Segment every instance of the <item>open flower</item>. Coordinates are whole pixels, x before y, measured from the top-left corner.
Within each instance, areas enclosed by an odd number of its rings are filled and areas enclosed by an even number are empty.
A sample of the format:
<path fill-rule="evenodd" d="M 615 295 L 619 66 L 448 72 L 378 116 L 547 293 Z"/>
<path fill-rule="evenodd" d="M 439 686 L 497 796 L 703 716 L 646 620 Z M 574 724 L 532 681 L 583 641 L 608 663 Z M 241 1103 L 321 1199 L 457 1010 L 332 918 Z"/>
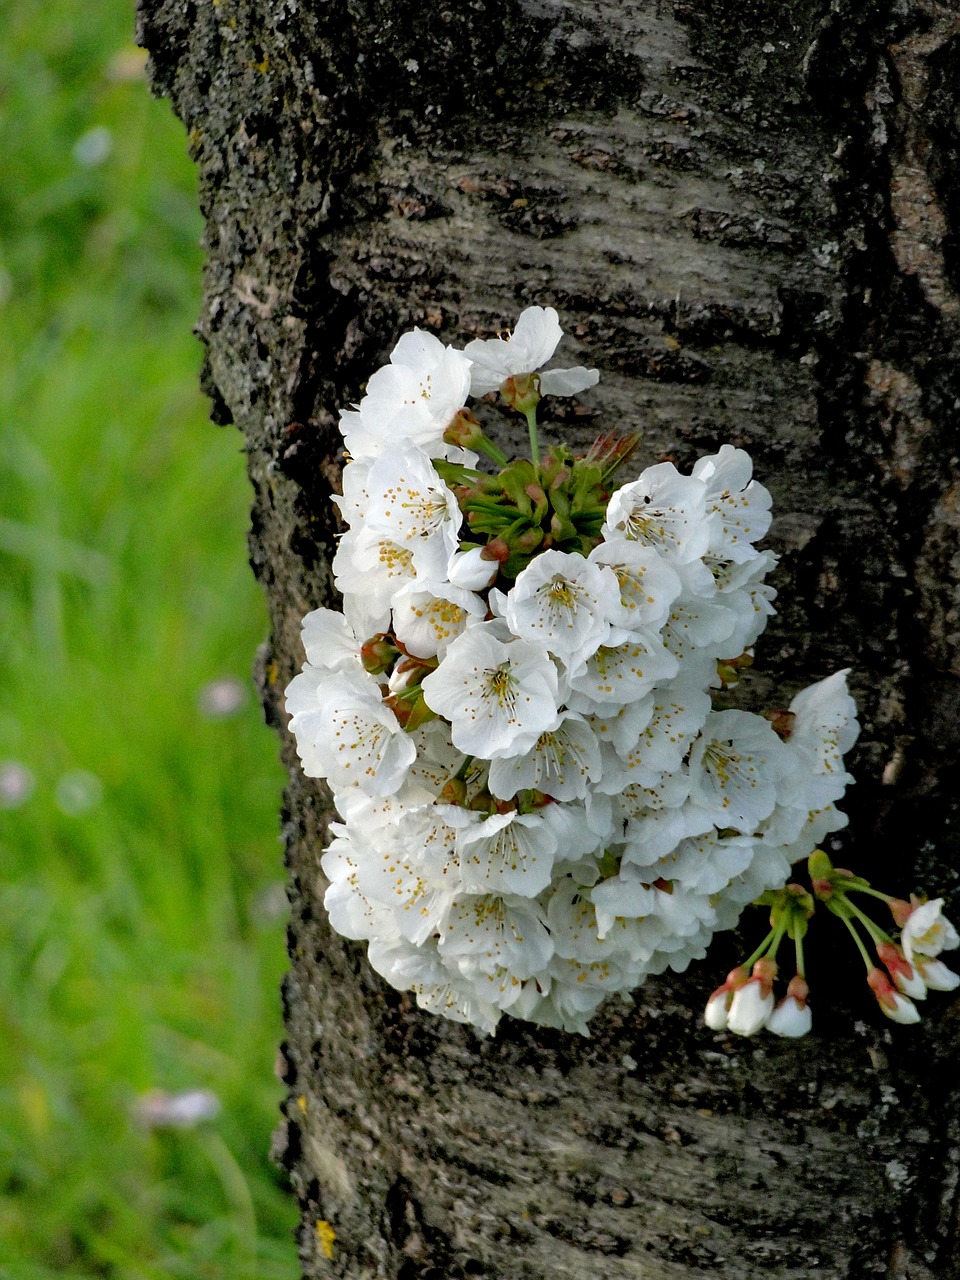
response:
<path fill-rule="evenodd" d="M 570 667 L 578 667 L 594 654 L 611 633 L 609 615 L 619 602 L 619 586 L 612 570 L 591 563 L 581 555 L 548 550 L 535 558 L 519 575 L 507 598 L 505 618 L 513 634 L 543 646 Z"/>
<path fill-rule="evenodd" d="M 543 395 L 572 395 L 598 381 L 595 369 L 547 369 L 562 335 L 556 310 L 531 306 L 511 334 L 457 351 L 418 329 L 400 339 L 387 365 L 370 376 L 363 400 L 340 418 L 349 460 L 337 504 L 345 528 L 333 566 L 344 615 L 318 609 L 304 620 L 305 668 L 287 689 L 287 705 L 305 773 L 328 779 L 340 817 L 322 861 L 330 923 L 340 934 L 368 942 L 372 967 L 427 1009 L 491 1032 L 502 1012 L 580 1033 L 605 995 L 630 993 L 649 975 L 702 958 L 716 929 L 733 927 L 747 903 L 785 883 L 791 863 L 844 821 L 834 806 L 849 781 L 842 758 L 857 730 L 841 674 L 799 695 L 775 729 L 756 713 L 712 710 L 711 691 L 729 683 L 771 612 L 773 593 L 763 580 L 776 558 L 754 546 L 769 524 L 769 495 L 753 481 L 748 454 L 727 445 L 683 476 L 672 463 L 657 463 L 614 492 L 611 479 L 637 442 L 604 442 L 581 458 L 560 444 L 540 461 L 534 410 Z M 707 1025 L 746 1036 L 768 1025 L 779 1036 L 799 1036 L 811 1027 L 805 987 L 797 977 L 774 1009 L 775 940 L 751 972 L 736 969 L 706 1005 Z M 935 956 L 959 940 L 935 904 L 898 904 L 909 958 L 898 951 L 889 971 L 912 992 L 960 985 Z M 530 462 L 506 457 L 466 406 L 467 395 L 494 392 L 529 419 Z M 910 1021 L 912 1006 L 877 969 L 873 984 L 887 1016 Z M 478 472 L 476 448 L 502 471 Z"/>
<path fill-rule="evenodd" d="M 471 372 L 471 395 L 478 396 L 497 389 L 509 378 L 534 373 L 551 359 L 563 335 L 556 309 L 534 306 L 522 312 L 511 335 L 505 339 L 475 340 L 467 344 L 463 354 L 474 363 Z M 595 385 L 600 378 L 597 370 L 576 367 L 542 372 L 539 376 L 541 394 L 571 396 Z"/>
<path fill-rule="evenodd" d="M 347 449 L 354 459 L 375 458 L 392 451 L 400 441 L 409 440 L 434 457 L 455 456 L 461 452 L 444 443 L 443 434 L 447 426 L 464 404 L 470 389 L 470 362 L 463 353 L 443 344 L 433 335 L 416 328 L 402 336 L 390 356 L 390 363 L 375 372 L 367 382 L 367 392 L 358 408 L 342 414 L 341 427 Z"/>
<path fill-rule="evenodd" d="M 401 730 L 395 714 L 384 703 L 378 685 L 361 671 L 328 672 L 307 666 L 286 689 L 286 703 L 305 775 L 329 779 L 335 787 L 356 784 L 368 795 L 385 796 L 398 792 L 417 754 L 413 741 Z"/>
<path fill-rule="evenodd" d="M 939 898 L 914 907 L 902 929 L 901 942 L 906 958 L 912 962 L 915 955 L 935 957 L 943 951 L 957 948 L 960 943 L 960 936 L 951 922 L 942 915 L 943 899 Z"/>
<path fill-rule="evenodd" d="M 462 752 L 489 760 L 504 756 L 522 755 L 532 748 L 541 734 L 557 724 L 557 671 L 545 652 L 522 640 L 501 641 L 489 630 L 493 624 L 480 624 L 463 633 L 451 643 L 439 668 L 423 680 L 422 689 L 428 706 L 451 723 L 452 742 Z"/>

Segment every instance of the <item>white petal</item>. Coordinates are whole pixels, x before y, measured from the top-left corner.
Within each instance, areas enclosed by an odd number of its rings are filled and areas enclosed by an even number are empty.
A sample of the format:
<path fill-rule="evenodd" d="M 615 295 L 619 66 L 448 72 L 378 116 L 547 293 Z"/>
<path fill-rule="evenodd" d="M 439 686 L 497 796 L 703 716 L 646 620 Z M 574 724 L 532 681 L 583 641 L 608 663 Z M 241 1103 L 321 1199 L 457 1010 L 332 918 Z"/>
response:
<path fill-rule="evenodd" d="M 540 373 L 540 386 L 542 395 L 573 396 L 597 384 L 599 380 L 599 370 L 582 367 L 573 367 L 569 368 L 548 370 Z"/>

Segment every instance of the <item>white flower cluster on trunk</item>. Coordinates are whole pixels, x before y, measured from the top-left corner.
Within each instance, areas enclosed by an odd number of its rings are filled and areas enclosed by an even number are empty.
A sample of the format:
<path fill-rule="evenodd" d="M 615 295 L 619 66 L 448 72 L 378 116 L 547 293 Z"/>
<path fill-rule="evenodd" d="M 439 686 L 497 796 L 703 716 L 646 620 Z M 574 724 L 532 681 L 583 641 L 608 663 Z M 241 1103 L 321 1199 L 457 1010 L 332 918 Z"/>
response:
<path fill-rule="evenodd" d="M 800 693 L 776 723 L 747 711 L 715 708 L 720 666 L 750 651 L 772 613 L 773 590 L 764 582 L 776 558 L 756 547 L 770 523 L 770 495 L 753 479 L 750 457 L 727 444 L 684 476 L 669 462 L 655 464 L 605 498 L 606 515 L 589 551 L 543 546 L 511 581 L 467 524 L 447 468 L 476 469 L 478 457 L 444 437 L 466 402 L 550 361 L 562 332 L 553 309 L 524 311 L 512 338 L 470 343 L 463 353 L 418 330 L 406 335 L 341 424 L 349 456 L 339 506 L 347 525 L 333 564 L 344 613 L 320 609 L 304 618 L 305 666 L 286 691 L 303 772 L 328 781 L 341 819 L 322 861 L 330 920 L 341 935 L 368 941 L 371 965 L 397 988 L 413 991 L 422 1007 L 491 1032 L 503 1013 L 583 1033 L 594 1010 L 611 993 L 625 995 L 666 967 L 681 971 L 762 892 L 784 885 L 792 864 L 847 821 L 835 806 L 850 780 L 842 760 L 858 731 L 843 671 Z M 538 374 L 542 394 L 574 394 L 597 381 L 595 371 L 567 368 Z M 387 656 L 379 666 L 364 659 L 375 642 Z M 397 711 L 419 698 L 416 724 Z"/>

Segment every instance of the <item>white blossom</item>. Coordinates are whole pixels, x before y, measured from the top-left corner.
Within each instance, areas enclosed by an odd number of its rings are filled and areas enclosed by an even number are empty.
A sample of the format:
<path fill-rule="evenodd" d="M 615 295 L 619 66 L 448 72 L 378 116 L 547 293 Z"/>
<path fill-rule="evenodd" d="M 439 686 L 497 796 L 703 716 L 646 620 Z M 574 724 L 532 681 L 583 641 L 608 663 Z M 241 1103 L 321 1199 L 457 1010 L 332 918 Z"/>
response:
<path fill-rule="evenodd" d="M 801 1004 L 795 996 L 788 995 L 778 1004 L 767 1020 L 766 1029 L 778 1036 L 788 1038 L 799 1038 L 809 1033 L 812 1027 L 812 1016 L 810 1008 L 805 1002 Z"/>
<path fill-rule="evenodd" d="M 783 886 L 792 865 L 847 821 L 837 805 L 851 780 L 842 759 L 857 737 L 856 715 L 841 672 L 799 693 L 772 726 L 753 712 L 711 709 L 728 663 L 753 647 L 774 607 L 766 580 L 777 558 L 755 546 L 770 524 L 770 501 L 745 452 L 726 445 L 682 476 L 672 463 L 653 464 L 610 496 L 599 537 L 577 525 L 576 461 L 567 462 L 550 494 L 556 516 L 542 525 L 546 547 L 532 556 L 513 544 L 524 521 L 504 530 L 503 543 L 524 555 L 516 578 L 501 545 L 487 550 L 474 510 L 510 519 L 508 506 L 471 507 L 475 490 L 443 480 L 445 462 L 476 467 L 477 456 L 443 440 L 467 400 L 529 375 L 542 395 L 572 395 L 597 382 L 595 369 L 547 370 L 563 332 L 552 307 L 524 310 L 512 335 L 453 349 L 419 330 L 403 336 L 359 403 L 340 417 L 349 460 L 336 504 L 345 528 L 332 566 L 344 611 L 314 610 L 302 623 L 307 664 L 286 690 L 290 725 L 306 775 L 328 780 L 339 815 L 321 862 L 330 923 L 340 934 L 366 942 L 372 968 L 425 1009 L 491 1033 L 503 1013 L 581 1034 L 606 996 L 627 995 L 653 973 L 683 970 L 763 892 Z M 707 1003 L 707 1025 L 748 1036 L 766 1022 L 777 1035 L 805 1034 L 811 1014 L 792 989 L 775 1010 L 770 984 L 740 970 Z M 960 940 L 935 901 L 915 908 L 902 931 L 915 993 L 960 985 L 935 956 Z M 887 1016 L 913 1021 L 917 1012 L 876 969 L 870 981 Z"/>
<path fill-rule="evenodd" d="M 504 339 L 474 340 L 467 344 L 463 354 L 472 361 L 471 378 L 471 394 L 478 395 L 497 390 L 507 378 L 535 372 L 551 359 L 563 334 L 556 309 L 534 306 L 522 312 L 511 335 Z M 542 372 L 540 376 L 541 394 L 567 396 L 574 395 L 596 384 L 599 379 L 598 371 L 579 367 Z"/>
<path fill-rule="evenodd" d="M 618 489 L 610 499 L 602 532 L 607 541 L 614 542 L 619 538 L 637 541 L 663 553 L 671 563 L 675 560 L 681 563 L 692 561 L 704 555 L 709 548 L 710 530 L 706 509 L 706 487 L 698 478 L 681 476 L 672 463 L 661 463 L 646 469 L 637 480 Z"/>
<path fill-rule="evenodd" d="M 704 483 L 706 490 L 706 506 L 711 527 L 710 551 L 737 563 L 754 558 L 756 554 L 753 545 L 769 530 L 771 498 L 767 490 L 752 479 L 752 461 L 746 452 L 725 443 L 716 455 L 699 459 L 694 465 L 692 475 Z"/>
<path fill-rule="evenodd" d="M 955 990 L 960 984 L 960 976 L 939 960 L 932 958 L 924 958 L 914 955 L 912 963 L 924 983 L 929 990 L 944 992 Z"/>
<path fill-rule="evenodd" d="M 613 571 L 594 565 L 582 556 L 548 549 L 536 558 L 519 574 L 507 599 L 504 616 L 512 633 L 521 638 L 541 645 L 571 668 L 582 666 L 611 635 L 609 616 L 618 603 L 618 583 Z"/>
<path fill-rule="evenodd" d="M 488 623 L 471 628 L 451 643 L 439 668 L 423 680 L 423 692 L 428 706 L 450 722 L 453 743 L 460 751 L 489 760 L 499 757 L 525 754 L 536 742 L 542 732 L 557 725 L 557 670 L 544 652 L 517 638 L 505 644 L 492 633 Z"/>
<path fill-rule="evenodd" d="M 390 362 L 372 375 L 367 384 L 366 394 L 357 409 L 341 415 L 341 428 L 347 449 L 353 459 L 371 459 L 393 451 L 401 441 L 409 441 L 435 457 L 454 457 L 459 453 L 443 442 L 443 432 L 465 403 L 470 389 L 470 361 L 465 354 L 443 344 L 432 335 L 416 328 L 401 338 L 391 354 Z"/>
<path fill-rule="evenodd" d="M 555 726 L 542 732 L 530 749 L 522 755 L 492 760 L 490 768 L 489 786 L 493 795 L 506 800 L 526 789 L 534 789 L 561 801 L 585 798 L 591 781 L 598 781 L 600 776 L 600 748 L 595 734 L 583 717 L 573 712 L 566 712 Z"/>
<path fill-rule="evenodd" d="M 448 562 L 458 547 L 458 532 L 462 517 L 454 495 L 437 473 L 427 455 L 409 444 L 399 444 L 378 459 L 370 469 L 368 483 L 371 497 L 364 520 L 364 531 L 409 550 L 417 576 L 443 580 Z"/>
<path fill-rule="evenodd" d="M 346 618 L 341 614 L 328 609 L 317 609 L 307 614 L 302 621 L 302 640 L 308 663 L 316 669 L 330 671 L 360 668 L 360 642 Z"/>
<path fill-rule="evenodd" d="M 457 841 L 460 880 L 464 889 L 471 893 L 511 893 L 534 898 L 548 886 L 551 880 L 552 865 L 557 852 L 557 841 L 540 812 L 523 815 L 514 812 L 491 815 L 483 821 L 472 823 L 461 828 Z"/>
<path fill-rule="evenodd" d="M 943 951 L 957 948 L 960 943 L 960 938 L 955 927 L 942 913 L 943 899 L 939 898 L 915 907 L 908 917 L 901 934 L 901 945 L 908 961 L 913 963 L 914 957 L 936 957 Z"/>
<path fill-rule="evenodd" d="M 475 894 L 460 893 L 455 898 L 448 913 L 438 946 L 439 952 L 446 962 L 456 962 L 463 973 L 466 961 L 466 971 L 492 972 L 501 967 L 506 968 L 521 980 L 534 976 L 546 966 L 553 952 L 553 945 L 538 905 L 529 899 L 512 894 Z"/>
<path fill-rule="evenodd" d="M 727 1018 L 727 1029 L 741 1036 L 750 1036 L 755 1034 L 767 1024 L 774 1010 L 774 998 L 771 990 L 758 978 L 752 977 L 734 992 Z"/>
<path fill-rule="evenodd" d="M 789 771 L 791 763 L 783 745 L 767 721 L 751 713 L 729 710 L 710 713 L 690 755 L 691 800 L 714 816 L 718 826 L 731 827 L 747 834 L 754 832 L 773 811 L 777 798 L 777 784 Z"/>
<path fill-rule="evenodd" d="M 398 790 L 417 754 L 412 742 L 400 728 L 394 713 L 384 704 L 377 684 L 363 673 L 344 671 L 331 673 L 308 666 L 287 686 L 286 703 L 304 771 L 308 776 L 328 778 L 335 787 L 355 783 L 369 795 L 388 795 Z"/>
<path fill-rule="evenodd" d="M 619 539 L 613 542 L 602 542 L 590 552 L 589 559 L 592 563 L 611 568 L 618 582 L 620 597 L 609 610 L 610 621 L 617 627 L 627 630 L 658 630 L 666 620 L 670 607 L 682 592 L 683 585 L 675 569 L 650 545 Z"/>
<path fill-rule="evenodd" d="M 447 577 L 452 585 L 475 592 L 490 586 L 499 573 L 499 565 L 497 561 L 485 558 L 483 554 L 484 548 L 476 547 L 469 550 L 456 552 L 448 562 Z"/>
<path fill-rule="evenodd" d="M 634 632 L 622 640 L 623 632 L 612 632 L 611 644 L 601 646 L 569 674 L 570 695 L 567 702 L 571 708 L 588 714 L 613 704 L 620 705 L 641 698 L 656 685 L 673 677 L 678 671 L 678 662 L 664 647 L 655 634 Z"/>
<path fill-rule="evenodd" d="M 408 584 L 392 595 L 392 603 L 394 632 L 409 654 L 423 658 L 434 657 L 443 652 L 453 640 L 470 626 L 482 621 L 487 611 L 485 602 L 474 593 L 446 583 L 422 582 L 418 580 Z"/>

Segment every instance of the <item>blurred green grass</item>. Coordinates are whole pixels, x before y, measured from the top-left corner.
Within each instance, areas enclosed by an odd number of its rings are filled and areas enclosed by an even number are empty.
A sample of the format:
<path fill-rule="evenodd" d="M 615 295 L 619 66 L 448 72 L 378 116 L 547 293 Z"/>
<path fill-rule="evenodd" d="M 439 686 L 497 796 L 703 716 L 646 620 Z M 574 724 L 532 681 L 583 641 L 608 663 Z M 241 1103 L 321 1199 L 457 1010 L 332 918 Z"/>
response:
<path fill-rule="evenodd" d="M 295 1211 L 266 1156 L 280 1092 L 272 1071 L 281 1031 L 278 986 L 284 968 L 282 882 L 276 815 L 281 778 L 274 745 L 251 696 L 229 717 L 204 715 L 199 700 L 216 679 L 245 680 L 266 619 L 245 558 L 247 495 L 238 436 L 209 426 L 197 385 L 199 351 L 190 331 L 199 305 L 200 221 L 183 135 L 168 106 L 150 99 L 132 37 L 132 7 L 120 0 L 13 0 L 0 21 L 0 575 L 0 761 L 0 957 L 0 1275 L 25 1280 L 53 1277 L 287 1279 L 299 1274 L 292 1239 Z M 131 1106 L 145 1090 L 213 1089 L 224 1105 L 220 1118 L 191 1130 L 147 1130 L 132 1123 Z"/>

